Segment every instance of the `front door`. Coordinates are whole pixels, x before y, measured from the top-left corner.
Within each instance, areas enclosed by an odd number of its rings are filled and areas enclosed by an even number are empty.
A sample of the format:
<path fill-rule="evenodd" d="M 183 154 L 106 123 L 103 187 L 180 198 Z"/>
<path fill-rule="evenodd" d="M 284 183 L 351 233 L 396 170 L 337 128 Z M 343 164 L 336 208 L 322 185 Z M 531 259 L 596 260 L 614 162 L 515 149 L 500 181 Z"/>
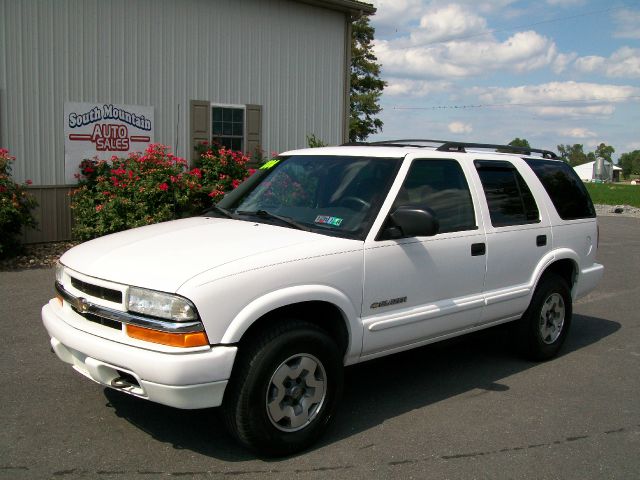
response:
<path fill-rule="evenodd" d="M 385 225 L 375 240 L 368 240 L 365 245 L 364 300 L 362 310 L 364 327 L 363 356 L 375 356 L 469 328 L 480 322 L 484 303 L 482 294 L 486 267 L 486 241 L 480 213 L 475 211 L 470 188 L 462 165 L 454 159 L 414 159 L 391 210 L 405 204 L 430 208 L 436 215 L 440 223 L 439 233 L 432 237 L 416 237 L 397 240 L 384 239 Z"/>

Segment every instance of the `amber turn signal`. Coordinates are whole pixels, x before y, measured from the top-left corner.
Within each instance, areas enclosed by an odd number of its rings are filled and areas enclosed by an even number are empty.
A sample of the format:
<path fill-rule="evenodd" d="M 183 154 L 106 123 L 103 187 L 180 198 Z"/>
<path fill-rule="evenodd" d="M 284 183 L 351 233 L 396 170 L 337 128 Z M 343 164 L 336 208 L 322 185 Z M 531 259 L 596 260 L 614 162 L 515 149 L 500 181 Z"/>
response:
<path fill-rule="evenodd" d="M 208 339 L 205 332 L 183 333 L 168 333 L 127 324 L 126 329 L 127 335 L 133 338 L 154 343 L 183 348 L 192 347 L 205 346 L 209 345 Z"/>

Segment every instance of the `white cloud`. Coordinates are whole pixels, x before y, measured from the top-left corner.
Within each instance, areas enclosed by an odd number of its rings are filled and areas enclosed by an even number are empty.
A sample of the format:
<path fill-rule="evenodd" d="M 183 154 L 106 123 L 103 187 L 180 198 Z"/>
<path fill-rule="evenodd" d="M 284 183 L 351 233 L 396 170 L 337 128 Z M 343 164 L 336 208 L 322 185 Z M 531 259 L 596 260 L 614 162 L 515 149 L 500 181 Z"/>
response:
<path fill-rule="evenodd" d="M 423 0 L 375 0 L 371 3 L 377 8 L 376 14 L 371 18 L 376 26 L 391 27 L 400 27 L 408 24 L 421 16 L 425 8 Z"/>
<path fill-rule="evenodd" d="M 454 41 L 428 46 L 406 47 L 406 40 L 378 41 L 375 47 L 375 52 L 386 74 L 410 76 L 420 78 L 461 78 L 482 75 L 492 71 L 509 70 L 520 72 L 528 72 L 554 63 L 558 57 L 557 49 L 553 41 L 532 31 L 516 33 L 502 43 L 492 38 L 481 38 L 470 41 Z"/>
<path fill-rule="evenodd" d="M 388 85 L 384 90 L 384 95 L 395 96 L 402 96 L 421 97 L 436 93 L 443 92 L 449 90 L 452 86 L 451 82 L 443 81 L 433 81 L 417 80 L 397 78 L 387 78 Z"/>
<path fill-rule="evenodd" d="M 487 24 L 485 19 L 476 15 L 456 4 L 453 4 L 431 11 L 426 12 L 421 18 L 419 28 L 410 34 L 410 45 L 418 45 L 424 43 L 440 42 L 471 35 L 475 35 L 488 33 Z"/>
<path fill-rule="evenodd" d="M 433 12 L 443 8 L 445 9 L 454 6 L 464 10 L 465 13 L 475 10 L 484 14 L 499 12 L 502 16 L 509 12 L 505 10 L 512 4 L 517 2 L 517 0 L 495 0 L 480 2 L 476 0 L 459 0 L 454 3 L 449 0 L 371 0 L 371 2 L 377 9 L 376 13 L 372 18 L 372 22 L 376 27 L 387 28 L 392 27 L 398 29 L 411 24 L 416 24 L 418 19 L 423 18 L 428 12 L 433 16 Z"/>
<path fill-rule="evenodd" d="M 459 0 L 453 3 L 442 0 L 419 1 L 415 0 L 378 0 L 374 3 L 378 8 L 379 18 L 374 17 L 374 24 L 384 25 L 392 19 L 399 25 L 403 25 L 398 35 L 398 26 L 395 34 L 379 36 L 375 42 L 374 51 L 383 68 L 383 75 L 388 76 L 428 79 L 459 79 L 505 71 L 524 73 L 547 67 L 558 73 L 564 72 L 576 58 L 577 54 L 559 52 L 553 40 L 532 30 L 516 32 L 504 41 L 498 41 L 483 15 L 489 12 L 504 14 L 514 0 L 501 0 L 480 2 L 469 0 Z M 557 2 L 576 1 L 572 0 L 550 0 Z"/>
<path fill-rule="evenodd" d="M 464 124 L 466 123 L 456 121 L 449 124 L 448 126 L 449 132 L 457 134 L 470 133 L 474 130 L 473 129 L 471 124 Z"/>
<path fill-rule="evenodd" d="M 600 73 L 608 77 L 617 78 L 625 77 L 628 78 L 640 78 L 640 49 L 636 49 L 628 47 L 622 47 L 613 53 L 607 58 L 600 56 L 587 56 L 576 59 L 574 65 L 577 70 L 584 73 Z"/>
<path fill-rule="evenodd" d="M 553 71 L 557 74 L 564 72 L 567 68 L 576 58 L 578 54 L 574 53 L 565 54 L 559 53 L 555 58 L 552 65 Z"/>
<path fill-rule="evenodd" d="M 567 137 L 582 139 L 595 137 L 598 135 L 592 131 L 585 128 L 570 128 L 568 129 L 564 129 L 560 131 L 560 134 Z"/>
<path fill-rule="evenodd" d="M 605 58 L 600 56 L 585 56 L 577 59 L 574 65 L 579 71 L 584 72 L 593 72 L 597 70 L 602 70 L 605 62 Z"/>
<path fill-rule="evenodd" d="M 640 88 L 631 86 L 612 85 L 569 81 L 567 82 L 553 82 L 537 85 L 527 85 L 507 88 L 495 87 L 483 88 L 477 87 L 470 90 L 474 93 L 479 94 L 481 99 L 486 102 L 507 101 L 511 103 L 521 103 L 561 101 L 580 101 L 591 100 L 610 101 L 615 103 L 627 100 L 631 97 L 640 94 Z"/>
<path fill-rule="evenodd" d="M 614 37 L 619 38 L 640 39 L 640 10 L 622 9 L 614 12 L 612 16 L 616 25 L 616 28 L 614 32 Z"/>
<path fill-rule="evenodd" d="M 537 114 L 541 116 L 548 117 L 573 118 L 592 117 L 610 117 L 615 111 L 615 107 L 612 105 L 589 105 L 587 106 L 544 106 L 532 107 L 532 110 Z"/>
<path fill-rule="evenodd" d="M 632 101 L 640 94 L 640 88 L 628 86 L 570 82 L 554 82 L 538 85 L 527 85 L 507 88 L 499 87 L 476 87 L 469 89 L 468 93 L 477 95 L 484 104 L 512 105 L 519 108 L 528 108 L 542 116 L 561 117 L 610 116 L 615 110 L 615 104 Z"/>

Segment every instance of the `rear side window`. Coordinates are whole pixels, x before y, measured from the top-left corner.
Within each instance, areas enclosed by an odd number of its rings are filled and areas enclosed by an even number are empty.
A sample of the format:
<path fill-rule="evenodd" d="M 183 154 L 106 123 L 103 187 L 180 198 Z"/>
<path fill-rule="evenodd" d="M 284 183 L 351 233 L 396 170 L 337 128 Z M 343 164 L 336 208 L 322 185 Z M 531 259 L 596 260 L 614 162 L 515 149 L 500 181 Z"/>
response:
<path fill-rule="evenodd" d="M 539 211 L 534 198 L 526 183 L 511 163 L 504 161 L 478 161 L 474 162 L 482 183 L 489 209 L 492 226 L 497 227 L 535 223 L 539 222 Z"/>
<path fill-rule="evenodd" d="M 596 216 L 594 207 L 590 197 L 583 183 L 573 169 L 564 162 L 558 161 L 535 159 L 524 159 L 538 177 L 550 197 L 555 208 L 562 219 L 567 220 L 586 218 L 592 218 Z"/>

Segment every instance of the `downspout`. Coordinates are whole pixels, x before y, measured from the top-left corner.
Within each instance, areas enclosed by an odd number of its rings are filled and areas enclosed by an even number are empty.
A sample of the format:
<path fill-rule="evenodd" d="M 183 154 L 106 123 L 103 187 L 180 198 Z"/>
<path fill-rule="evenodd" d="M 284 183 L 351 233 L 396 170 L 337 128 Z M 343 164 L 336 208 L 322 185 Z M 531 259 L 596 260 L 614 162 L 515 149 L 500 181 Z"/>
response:
<path fill-rule="evenodd" d="M 343 101 L 344 109 L 342 125 L 343 129 L 342 139 L 342 143 L 345 143 L 349 141 L 349 130 L 350 108 L 350 90 L 351 68 L 351 52 L 352 30 L 352 22 L 356 21 L 363 16 L 363 11 L 361 10 L 346 16 L 346 20 L 344 54 L 345 61 L 344 72 L 345 72 L 344 83 Z"/>

